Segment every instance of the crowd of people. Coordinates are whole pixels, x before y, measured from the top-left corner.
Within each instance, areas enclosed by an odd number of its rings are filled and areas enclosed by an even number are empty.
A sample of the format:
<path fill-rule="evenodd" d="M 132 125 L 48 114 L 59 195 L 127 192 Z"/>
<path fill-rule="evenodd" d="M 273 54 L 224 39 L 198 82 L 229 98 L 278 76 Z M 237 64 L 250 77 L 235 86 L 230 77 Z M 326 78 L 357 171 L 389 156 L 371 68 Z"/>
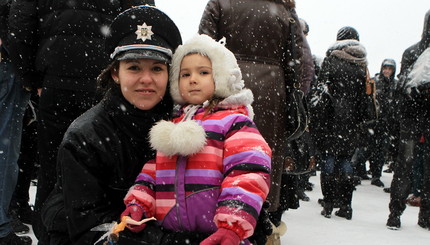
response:
<path fill-rule="evenodd" d="M 26 234 L 31 224 L 39 245 L 96 244 L 256 244 L 278 245 L 287 228 L 281 217 L 286 210 L 299 208 L 299 200 L 309 201 L 304 190 L 313 190 L 308 178 L 320 170 L 322 217 L 331 218 L 332 213 L 348 220 L 353 219 L 353 192 L 363 179 L 378 187 L 386 187 L 381 178 L 383 167 L 387 163 L 394 174 L 391 186 L 383 189 L 390 194 L 388 228 L 395 230 L 401 228 L 401 216 L 408 203 L 419 206 L 418 226 L 430 230 L 430 161 L 429 155 L 430 79 L 430 11 L 425 15 L 422 39 L 404 51 L 398 78 L 395 59 L 383 59 L 379 73 L 371 78 L 367 65 L 367 54 L 357 30 L 350 26 L 340 27 L 324 58 L 314 56 L 306 39 L 311 27 L 295 13 L 295 0 L 208 0 L 196 35 L 183 43 L 178 27 L 152 0 L 71 2 L 66 0 L 48 1 L 4 0 L 0 5 L 0 245 L 30 245 L 33 241 Z M 292 133 L 290 112 L 292 93 L 298 93 L 306 109 L 305 127 Z M 35 205 L 30 207 L 28 190 L 33 181 L 37 186 Z"/>

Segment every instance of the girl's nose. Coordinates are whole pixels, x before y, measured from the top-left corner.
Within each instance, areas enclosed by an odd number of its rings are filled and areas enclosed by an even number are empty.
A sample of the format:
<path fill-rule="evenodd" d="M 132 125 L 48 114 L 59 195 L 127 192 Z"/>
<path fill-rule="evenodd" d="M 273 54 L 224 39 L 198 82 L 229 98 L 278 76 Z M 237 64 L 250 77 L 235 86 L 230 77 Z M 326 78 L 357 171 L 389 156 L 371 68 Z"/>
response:
<path fill-rule="evenodd" d="M 193 74 L 190 75 L 190 81 L 189 79 L 190 83 L 191 84 L 197 84 L 197 79 L 196 81 L 197 76 Z"/>

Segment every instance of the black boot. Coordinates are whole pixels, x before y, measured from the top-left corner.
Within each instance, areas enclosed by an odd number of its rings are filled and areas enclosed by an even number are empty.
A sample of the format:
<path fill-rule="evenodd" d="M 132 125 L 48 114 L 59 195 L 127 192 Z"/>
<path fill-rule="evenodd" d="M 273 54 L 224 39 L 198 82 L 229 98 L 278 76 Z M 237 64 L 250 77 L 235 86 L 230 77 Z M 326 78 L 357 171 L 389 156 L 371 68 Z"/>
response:
<path fill-rule="evenodd" d="M 351 220 L 352 218 L 352 212 L 353 212 L 351 207 L 349 206 L 342 206 L 339 210 L 335 212 L 335 215 L 341 217 L 348 219 L 346 220 Z"/>
<path fill-rule="evenodd" d="M 345 174 L 340 177 L 339 185 L 340 207 L 340 209 L 334 214 L 340 217 L 346 218 L 347 220 L 351 220 L 352 218 L 352 208 L 351 208 L 353 192 L 354 190 L 354 186 L 353 175 L 347 174 Z"/>
<path fill-rule="evenodd" d="M 327 218 L 331 218 L 331 214 L 333 209 L 333 203 L 329 202 L 324 202 L 323 210 L 321 211 L 321 215 L 322 215 Z"/>
<path fill-rule="evenodd" d="M 330 218 L 333 208 L 334 201 L 337 194 L 336 191 L 336 185 L 335 180 L 336 182 L 334 175 L 331 174 L 321 173 L 320 179 L 321 181 L 321 185 L 322 193 L 324 197 L 322 203 L 323 209 L 320 214 L 327 218 Z"/>
<path fill-rule="evenodd" d="M 386 224 L 387 228 L 392 230 L 396 230 L 400 229 L 401 226 L 400 215 L 395 214 L 391 213 L 390 214 Z"/>

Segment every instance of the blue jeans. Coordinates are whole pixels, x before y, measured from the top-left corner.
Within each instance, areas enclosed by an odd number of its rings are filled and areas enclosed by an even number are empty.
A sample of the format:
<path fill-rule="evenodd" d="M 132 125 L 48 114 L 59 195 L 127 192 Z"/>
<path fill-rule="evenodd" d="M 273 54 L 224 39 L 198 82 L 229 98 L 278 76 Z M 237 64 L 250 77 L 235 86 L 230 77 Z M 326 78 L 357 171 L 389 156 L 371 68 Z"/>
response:
<path fill-rule="evenodd" d="M 353 174 L 353 170 L 351 158 L 353 157 L 339 157 L 332 154 L 323 154 L 322 156 L 321 173 L 330 174 Z"/>
<path fill-rule="evenodd" d="M 24 90 L 21 83 L 16 81 L 14 72 L 12 66 L 9 62 L 0 62 L 0 237 L 4 237 L 13 231 L 9 223 L 8 211 L 12 196 L 16 185 L 18 173 L 18 167 L 17 162 L 19 157 L 22 128 L 22 121 L 26 107 L 30 97 L 30 93 Z"/>

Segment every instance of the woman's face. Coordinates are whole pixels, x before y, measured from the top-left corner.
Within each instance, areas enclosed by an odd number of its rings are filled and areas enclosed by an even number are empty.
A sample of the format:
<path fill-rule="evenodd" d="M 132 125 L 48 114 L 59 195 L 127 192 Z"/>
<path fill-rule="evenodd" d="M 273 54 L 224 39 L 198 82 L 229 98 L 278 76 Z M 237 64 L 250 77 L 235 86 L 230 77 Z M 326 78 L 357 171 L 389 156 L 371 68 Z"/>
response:
<path fill-rule="evenodd" d="M 163 62 L 150 59 L 132 59 L 130 60 L 124 60 L 120 61 L 118 70 L 114 70 L 111 74 L 116 83 L 120 85 L 122 93 L 126 100 L 132 104 L 137 108 L 143 110 L 149 110 L 156 106 L 161 101 L 165 94 L 168 81 L 168 66 Z"/>

